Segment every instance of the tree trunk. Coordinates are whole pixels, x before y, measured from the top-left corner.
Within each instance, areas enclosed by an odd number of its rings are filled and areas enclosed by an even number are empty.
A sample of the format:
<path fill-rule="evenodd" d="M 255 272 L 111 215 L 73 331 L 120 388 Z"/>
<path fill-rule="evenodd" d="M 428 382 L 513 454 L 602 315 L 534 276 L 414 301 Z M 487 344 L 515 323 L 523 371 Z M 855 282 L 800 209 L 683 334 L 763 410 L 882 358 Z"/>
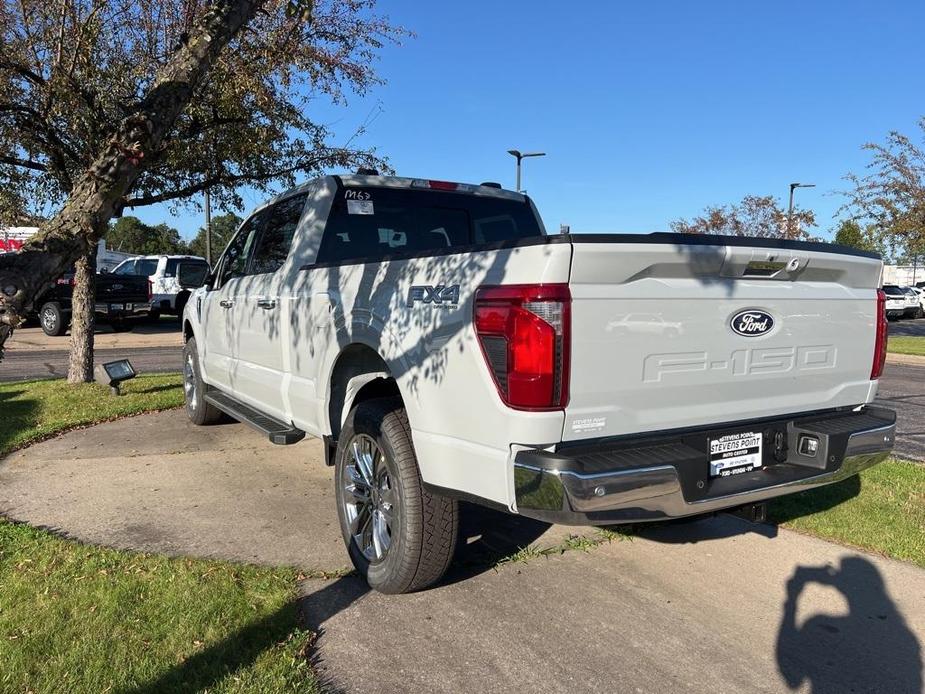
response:
<path fill-rule="evenodd" d="M 215 0 L 195 23 L 188 36 L 163 67 L 135 113 L 125 118 L 118 126 L 109 142 L 86 172 L 78 177 L 63 208 L 24 245 L 20 252 L 0 255 L 0 360 L 3 355 L 3 345 L 31 308 L 36 297 L 95 244 L 111 218 L 120 211 L 125 198 L 145 166 L 145 157 L 153 156 L 173 127 L 178 117 L 187 106 L 219 53 L 267 0 Z"/>
<path fill-rule="evenodd" d="M 94 246 L 76 261 L 72 300 L 71 325 L 71 349 L 67 381 L 73 384 L 93 381 L 94 354 L 95 296 L 96 247 Z"/>

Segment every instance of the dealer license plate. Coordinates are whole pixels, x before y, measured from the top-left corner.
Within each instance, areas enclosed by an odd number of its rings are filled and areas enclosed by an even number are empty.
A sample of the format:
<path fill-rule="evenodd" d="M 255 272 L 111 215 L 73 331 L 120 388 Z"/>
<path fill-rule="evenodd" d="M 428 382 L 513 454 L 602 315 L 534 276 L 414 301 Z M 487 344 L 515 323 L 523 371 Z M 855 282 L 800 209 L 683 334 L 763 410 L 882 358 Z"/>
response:
<path fill-rule="evenodd" d="M 747 472 L 762 466 L 762 433 L 746 432 L 726 435 L 719 438 L 710 439 L 710 475 L 723 477 Z"/>

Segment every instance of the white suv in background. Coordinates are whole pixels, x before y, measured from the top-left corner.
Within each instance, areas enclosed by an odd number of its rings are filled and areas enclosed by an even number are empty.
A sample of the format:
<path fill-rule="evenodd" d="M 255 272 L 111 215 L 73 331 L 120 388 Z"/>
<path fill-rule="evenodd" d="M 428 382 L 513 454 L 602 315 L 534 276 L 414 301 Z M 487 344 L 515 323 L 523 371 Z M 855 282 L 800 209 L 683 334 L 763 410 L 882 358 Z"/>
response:
<path fill-rule="evenodd" d="M 182 315 L 187 300 L 190 294 L 189 290 L 181 288 L 176 277 L 177 267 L 182 261 L 185 265 L 200 263 L 207 267 L 207 261 L 202 257 L 183 255 L 150 255 L 127 259 L 114 268 L 112 273 L 118 275 L 148 276 L 151 287 L 151 318 L 156 319 L 163 313 Z"/>
<path fill-rule="evenodd" d="M 914 295 L 915 301 L 913 305 L 914 314 L 913 318 L 920 318 L 925 317 L 925 289 L 918 287 L 909 287 L 905 289 L 910 295 Z"/>
<path fill-rule="evenodd" d="M 908 298 L 902 288 L 896 285 L 883 285 L 883 289 L 885 296 L 885 308 L 887 319 L 895 319 L 904 318 L 908 304 Z"/>

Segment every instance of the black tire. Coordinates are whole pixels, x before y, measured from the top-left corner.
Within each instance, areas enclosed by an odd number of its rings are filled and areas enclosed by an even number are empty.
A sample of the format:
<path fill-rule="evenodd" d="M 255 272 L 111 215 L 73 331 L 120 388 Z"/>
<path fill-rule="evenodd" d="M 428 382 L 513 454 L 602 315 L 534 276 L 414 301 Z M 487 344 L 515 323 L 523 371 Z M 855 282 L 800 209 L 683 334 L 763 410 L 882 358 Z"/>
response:
<path fill-rule="evenodd" d="M 407 416 L 400 398 L 383 398 L 362 402 L 350 412 L 340 434 L 335 461 L 335 490 L 338 513 L 343 538 L 354 566 L 372 588 L 382 593 L 395 594 L 420 590 L 434 584 L 445 574 L 453 555 L 458 529 L 458 505 L 456 500 L 430 493 L 423 486 L 410 433 Z M 368 488 L 379 508 L 386 507 L 391 518 L 388 528 L 389 545 L 381 558 L 370 557 L 358 543 L 356 536 L 366 543 L 363 528 L 368 526 L 372 537 L 374 511 L 362 516 L 358 510 L 354 518 L 369 517 L 369 526 L 357 522 L 360 532 L 355 536 L 351 529 L 348 513 L 362 505 L 356 500 L 363 495 L 363 490 L 351 493 L 347 487 L 357 490 L 359 464 L 355 464 L 353 443 L 361 446 L 368 441 L 374 443 L 381 454 L 376 465 L 369 467 L 375 471 L 382 470 L 387 486 L 372 484 Z M 381 503 L 386 497 L 394 503 Z M 369 475 L 375 480 L 377 471 Z"/>
<path fill-rule="evenodd" d="M 158 309 L 153 309 L 148 312 L 147 320 L 150 322 L 155 322 L 159 321 L 162 312 Z"/>
<path fill-rule="evenodd" d="M 209 388 L 202 380 L 195 337 L 191 337 L 185 344 L 183 352 L 183 369 L 185 404 L 188 417 L 194 425 L 207 425 L 219 422 L 223 417 L 223 413 L 211 404 L 205 401 L 203 397 Z"/>
<path fill-rule="evenodd" d="M 129 320 L 122 318 L 117 319 L 112 319 L 110 324 L 114 332 L 118 333 L 131 331 L 133 328 L 133 324 Z"/>
<path fill-rule="evenodd" d="M 67 330 L 69 322 L 60 305 L 58 302 L 47 302 L 41 306 L 39 313 L 39 320 L 43 331 L 46 335 L 56 337 L 64 335 Z"/>

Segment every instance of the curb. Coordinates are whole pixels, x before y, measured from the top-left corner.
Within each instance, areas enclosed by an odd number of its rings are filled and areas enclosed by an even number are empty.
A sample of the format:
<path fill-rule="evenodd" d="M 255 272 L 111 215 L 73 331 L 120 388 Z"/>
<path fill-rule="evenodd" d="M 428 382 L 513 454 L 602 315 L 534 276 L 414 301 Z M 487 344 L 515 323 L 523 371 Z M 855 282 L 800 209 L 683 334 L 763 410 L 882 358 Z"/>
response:
<path fill-rule="evenodd" d="M 901 354 L 888 352 L 886 362 L 889 364 L 912 365 L 925 366 L 925 356 Z"/>

